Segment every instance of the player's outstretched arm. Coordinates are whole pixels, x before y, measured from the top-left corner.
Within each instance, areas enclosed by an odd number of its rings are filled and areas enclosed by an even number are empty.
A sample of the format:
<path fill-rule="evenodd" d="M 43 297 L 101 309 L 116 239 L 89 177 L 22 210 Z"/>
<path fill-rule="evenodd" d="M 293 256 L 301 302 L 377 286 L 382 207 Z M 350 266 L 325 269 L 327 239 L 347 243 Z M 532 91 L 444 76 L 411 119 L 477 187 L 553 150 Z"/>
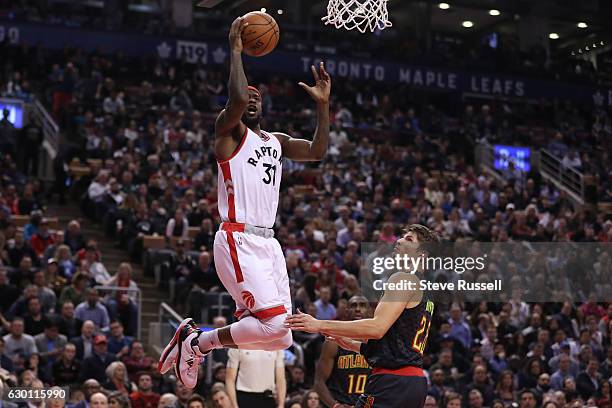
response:
<path fill-rule="evenodd" d="M 349 321 L 318 320 L 307 314 L 300 313 L 286 317 L 286 324 L 292 329 L 315 333 L 319 332 L 334 337 L 346 337 L 356 339 L 381 339 L 405 309 L 414 307 L 420 303 L 422 296 L 422 292 L 418 290 L 404 290 L 400 291 L 386 292 L 376 308 L 373 318 Z M 396 273 L 389 278 L 389 282 L 396 283 L 403 281 L 415 282 L 418 289 L 418 278 L 414 275 L 406 273 Z"/>
<path fill-rule="evenodd" d="M 331 88 L 331 79 L 324 67 L 324 63 L 321 61 L 318 72 L 314 65 L 311 68 L 315 82 L 315 86 L 309 86 L 302 82 L 298 83 L 313 99 L 316 103 L 317 115 L 317 125 L 314 136 L 312 141 L 301 139 L 295 139 L 283 133 L 273 133 L 278 137 L 281 142 L 283 151 L 283 155 L 292 160 L 299 161 L 318 161 L 323 159 L 327 151 L 329 140 L 330 117 L 329 108 L 329 100 Z"/>
<path fill-rule="evenodd" d="M 217 139 L 230 136 L 237 138 L 241 138 L 245 125 L 241 122 L 241 118 L 248 103 L 248 84 L 242 62 L 242 52 L 243 48 L 241 35 L 243 31 L 248 24 L 242 17 L 238 17 L 231 25 L 229 36 L 230 54 L 230 73 L 228 85 L 229 95 L 226 107 L 217 118 L 215 126 L 215 134 Z"/>

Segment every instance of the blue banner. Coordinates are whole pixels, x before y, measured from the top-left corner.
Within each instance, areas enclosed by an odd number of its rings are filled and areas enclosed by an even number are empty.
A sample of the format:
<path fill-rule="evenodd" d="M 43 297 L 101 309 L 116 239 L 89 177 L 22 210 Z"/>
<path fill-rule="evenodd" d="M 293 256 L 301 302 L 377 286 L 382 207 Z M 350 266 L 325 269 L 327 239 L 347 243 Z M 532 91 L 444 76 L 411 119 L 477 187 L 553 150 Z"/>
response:
<path fill-rule="evenodd" d="M 513 76 L 402 64 L 395 62 L 385 62 L 335 56 L 321 56 L 283 51 L 275 51 L 267 56 L 259 58 L 245 58 L 246 64 L 249 68 L 291 76 L 310 75 L 310 65 L 323 58 L 331 75 L 338 78 L 369 80 L 394 84 L 405 84 L 416 88 L 499 97 L 533 99 L 568 99 L 578 103 L 612 106 L 612 88 L 593 85 L 576 85 L 559 81 L 535 79 Z M 12 43 L 40 44 L 47 48 L 60 49 L 66 46 L 81 48 L 88 51 L 97 50 L 106 53 L 122 52 L 129 56 L 158 56 L 164 59 L 185 58 L 189 63 L 214 64 L 225 64 L 229 56 L 226 42 L 185 40 L 169 37 L 90 30 L 5 21 L 0 21 L 0 42 L 6 39 Z"/>

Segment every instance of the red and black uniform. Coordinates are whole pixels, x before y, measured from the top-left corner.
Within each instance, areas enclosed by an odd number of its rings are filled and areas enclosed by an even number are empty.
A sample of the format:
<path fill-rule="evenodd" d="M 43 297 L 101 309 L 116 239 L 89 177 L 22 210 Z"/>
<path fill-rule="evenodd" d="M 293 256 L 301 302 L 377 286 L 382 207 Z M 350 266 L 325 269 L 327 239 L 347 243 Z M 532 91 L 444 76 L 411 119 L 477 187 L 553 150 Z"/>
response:
<path fill-rule="evenodd" d="M 326 382 L 328 388 L 334 399 L 340 403 L 352 406 L 356 404 L 359 397 L 365 390 L 365 385 L 371 370 L 365 357 L 361 354 L 346 350 L 339 347 L 332 372 Z"/>
<path fill-rule="evenodd" d="M 426 345 L 434 307 L 433 302 L 424 299 L 415 308 L 405 309 L 399 317 L 380 340 L 370 340 L 361 346 L 361 352 L 366 358 L 372 369 L 372 373 L 367 381 L 364 394 L 360 397 L 354 408 L 422 408 L 427 394 L 427 381 L 422 369 L 423 361 L 423 352 Z"/>

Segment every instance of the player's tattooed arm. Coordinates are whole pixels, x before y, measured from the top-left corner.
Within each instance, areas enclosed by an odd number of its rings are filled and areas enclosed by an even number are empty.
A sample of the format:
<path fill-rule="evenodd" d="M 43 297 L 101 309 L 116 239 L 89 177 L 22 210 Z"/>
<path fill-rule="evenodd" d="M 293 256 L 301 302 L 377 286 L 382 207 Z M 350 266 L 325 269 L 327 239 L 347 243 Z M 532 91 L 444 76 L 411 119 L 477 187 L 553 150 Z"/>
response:
<path fill-rule="evenodd" d="M 313 389 L 318 393 L 323 404 L 328 407 L 332 407 L 336 402 L 326 384 L 327 381 L 333 370 L 334 363 L 338 348 L 338 346 L 330 341 L 326 341 L 322 346 L 321 353 L 315 367 L 315 375 Z"/>
<path fill-rule="evenodd" d="M 248 24 L 242 17 L 238 17 L 231 25 L 229 34 L 230 56 L 230 73 L 228 85 L 229 95 L 226 107 L 221 113 L 217 119 L 215 126 L 215 133 L 217 138 L 228 136 L 232 136 L 235 138 L 241 138 L 245 125 L 241 123 L 241 118 L 248 103 L 248 82 L 243 68 L 241 52 L 243 48 L 241 35 L 243 31 Z"/>
<path fill-rule="evenodd" d="M 317 125 L 314 136 L 312 141 L 301 139 L 296 139 L 282 133 L 275 133 L 275 136 L 281 141 L 284 156 L 292 160 L 299 161 L 318 161 L 323 159 L 326 154 L 329 142 L 330 117 L 329 108 L 329 100 L 331 88 L 331 80 L 330 75 L 326 72 L 323 61 L 321 62 L 318 71 L 313 64 L 311 68 L 315 81 L 315 85 L 309 86 L 302 82 L 298 83 L 313 99 L 316 103 L 317 115 Z"/>

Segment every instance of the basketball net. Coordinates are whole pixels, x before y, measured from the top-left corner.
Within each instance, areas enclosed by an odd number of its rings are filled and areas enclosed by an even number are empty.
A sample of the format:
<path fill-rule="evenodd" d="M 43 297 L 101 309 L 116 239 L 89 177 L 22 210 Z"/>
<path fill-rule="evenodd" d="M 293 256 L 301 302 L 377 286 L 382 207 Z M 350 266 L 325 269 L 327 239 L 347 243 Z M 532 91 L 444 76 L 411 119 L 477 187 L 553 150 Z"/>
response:
<path fill-rule="evenodd" d="M 327 24 L 331 24 L 338 28 L 343 28 L 347 30 L 351 30 L 356 29 L 362 33 L 368 31 L 382 30 L 393 25 L 388 19 L 387 4 L 388 0 L 329 0 L 327 8 L 327 15 L 321 19 Z"/>

